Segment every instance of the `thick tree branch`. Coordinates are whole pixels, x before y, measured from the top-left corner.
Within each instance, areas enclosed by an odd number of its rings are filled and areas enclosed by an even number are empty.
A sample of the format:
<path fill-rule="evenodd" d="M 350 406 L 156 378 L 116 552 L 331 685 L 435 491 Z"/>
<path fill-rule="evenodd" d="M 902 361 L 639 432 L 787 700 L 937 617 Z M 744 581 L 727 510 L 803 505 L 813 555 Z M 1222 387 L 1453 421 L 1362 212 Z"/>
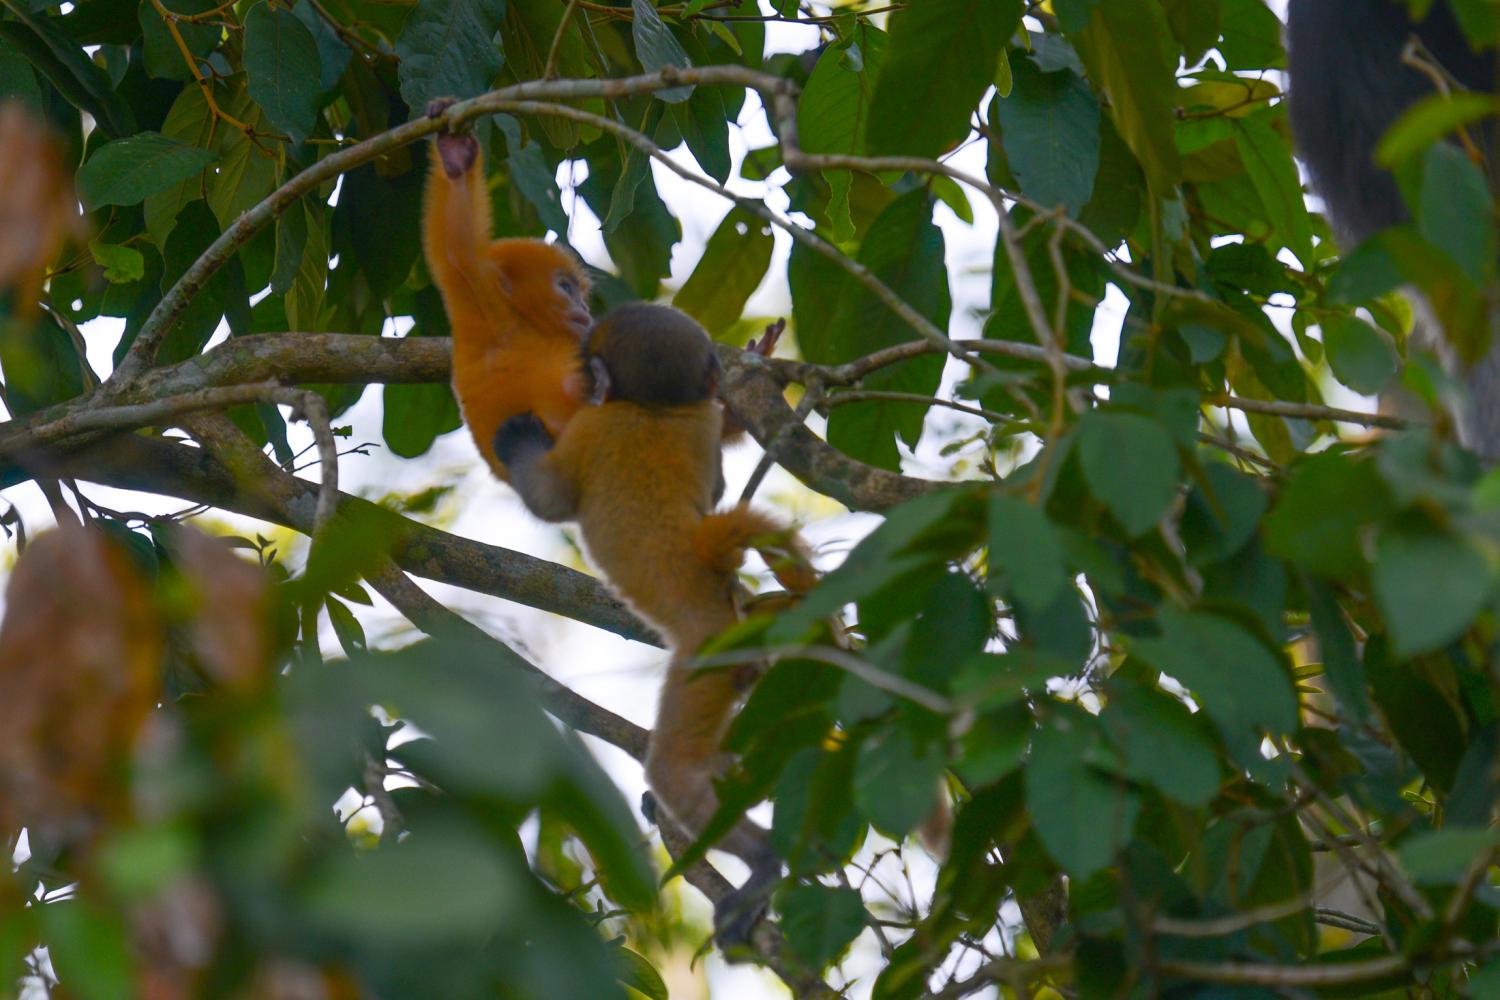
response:
<path fill-rule="evenodd" d="M 425 578 L 563 615 L 640 642 L 657 643 L 658 639 L 595 579 L 573 570 L 531 556 L 454 535 L 403 517 L 368 501 L 340 493 L 338 512 L 362 519 L 391 544 L 390 554 L 400 568 Z M 291 476 L 285 488 L 267 495 L 254 484 L 242 482 L 206 450 L 135 435 L 123 435 L 72 452 L 50 451 L 26 456 L 27 471 L 45 475 L 63 475 L 118 488 L 169 495 L 309 532 L 315 516 L 318 485 Z"/>
<path fill-rule="evenodd" d="M 794 90 L 791 81 L 736 66 L 722 65 L 680 69 L 671 67 L 660 72 L 616 79 L 560 80 L 528 81 L 452 105 L 445 118 L 419 118 L 328 155 L 296 175 L 232 223 L 177 280 L 147 318 L 129 350 L 106 384 L 113 393 L 153 364 L 160 345 L 192 299 L 237 250 L 299 198 L 336 177 L 385 154 L 474 116 L 494 111 L 499 103 L 530 99 L 563 100 L 600 97 L 620 98 L 686 84 L 725 85 L 752 88 L 768 94 Z"/>

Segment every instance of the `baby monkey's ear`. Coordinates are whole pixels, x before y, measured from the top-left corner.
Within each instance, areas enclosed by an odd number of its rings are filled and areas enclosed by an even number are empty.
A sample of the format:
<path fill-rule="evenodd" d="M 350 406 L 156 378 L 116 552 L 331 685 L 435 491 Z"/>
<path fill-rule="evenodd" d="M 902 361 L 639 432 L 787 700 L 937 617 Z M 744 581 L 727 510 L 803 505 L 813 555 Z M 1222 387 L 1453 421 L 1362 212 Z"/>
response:
<path fill-rule="evenodd" d="M 590 355 L 587 360 L 587 368 L 590 384 L 590 390 L 588 401 L 589 405 L 599 405 L 609 400 L 612 390 L 612 381 L 607 367 L 602 358 L 596 355 Z"/>

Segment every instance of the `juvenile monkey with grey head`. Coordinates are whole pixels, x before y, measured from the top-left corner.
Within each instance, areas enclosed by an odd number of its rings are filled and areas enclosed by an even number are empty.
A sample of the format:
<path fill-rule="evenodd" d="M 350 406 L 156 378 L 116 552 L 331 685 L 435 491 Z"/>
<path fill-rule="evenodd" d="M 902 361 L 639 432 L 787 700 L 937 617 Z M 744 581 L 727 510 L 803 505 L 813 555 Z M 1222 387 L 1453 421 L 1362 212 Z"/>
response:
<path fill-rule="evenodd" d="M 703 643 L 740 620 L 742 590 L 735 575 L 748 547 L 758 548 L 788 591 L 803 593 L 816 581 L 800 542 L 785 525 L 744 505 L 711 513 L 722 487 L 720 452 L 723 416 L 714 396 L 720 368 L 707 333 L 687 315 L 663 306 L 636 304 L 618 308 L 597 324 L 584 347 L 584 371 L 593 404 L 578 411 L 555 441 L 542 422 L 529 413 L 510 418 L 495 435 L 494 452 L 509 470 L 511 483 L 533 514 L 547 521 L 577 520 L 588 554 L 625 601 L 664 635 L 672 652 L 646 760 L 646 777 L 660 807 L 691 835 L 700 835 L 718 807 L 714 784 L 731 762 L 719 744 L 752 678 L 741 670 L 697 671 L 691 661 Z M 744 859 L 753 868 L 749 881 L 715 916 L 723 941 L 744 940 L 766 892 L 781 870 L 764 830 L 741 819 L 719 845 Z"/>

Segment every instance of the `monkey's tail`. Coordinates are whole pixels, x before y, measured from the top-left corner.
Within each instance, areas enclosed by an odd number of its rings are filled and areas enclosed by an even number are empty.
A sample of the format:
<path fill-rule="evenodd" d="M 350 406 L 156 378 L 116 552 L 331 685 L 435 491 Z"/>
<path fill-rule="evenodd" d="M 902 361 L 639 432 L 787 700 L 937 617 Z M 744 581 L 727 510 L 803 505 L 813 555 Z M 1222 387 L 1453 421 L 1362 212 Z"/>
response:
<path fill-rule="evenodd" d="M 742 504 L 707 516 L 699 523 L 692 540 L 694 552 L 713 571 L 732 575 L 742 564 L 746 550 L 752 548 L 760 553 L 782 586 L 793 593 L 806 593 L 815 586 L 817 579 L 806 545 L 794 529 L 769 515 Z"/>

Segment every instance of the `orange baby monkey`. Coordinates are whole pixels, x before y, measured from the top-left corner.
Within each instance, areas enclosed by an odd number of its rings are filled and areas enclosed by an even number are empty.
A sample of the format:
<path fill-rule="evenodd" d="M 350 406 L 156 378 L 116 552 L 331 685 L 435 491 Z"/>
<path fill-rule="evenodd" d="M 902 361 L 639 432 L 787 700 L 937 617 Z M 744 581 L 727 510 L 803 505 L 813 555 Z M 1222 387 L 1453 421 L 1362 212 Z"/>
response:
<path fill-rule="evenodd" d="M 646 760 L 646 777 L 659 805 L 687 832 L 700 834 L 718 808 L 714 782 L 730 762 L 721 747 L 722 738 L 748 683 L 744 671 L 696 671 L 691 661 L 703 643 L 740 620 L 741 589 L 735 576 L 747 547 L 759 548 L 787 589 L 803 593 L 815 582 L 798 539 L 783 525 L 743 505 L 711 514 L 720 483 L 721 410 L 713 398 L 720 366 L 706 332 L 685 314 L 662 306 L 638 304 L 618 308 L 596 326 L 584 349 L 591 398 L 601 404 L 580 409 L 556 441 L 539 418 L 528 413 L 509 418 L 496 436 L 493 449 L 510 470 L 511 483 L 534 514 L 548 521 L 577 520 L 589 555 L 627 604 L 665 635 L 672 652 Z M 763 830 L 743 820 L 728 832 L 721 846 L 748 861 L 753 876 L 716 920 L 725 941 L 743 940 L 753 923 L 765 890 L 779 876 L 779 863 Z"/>
<path fill-rule="evenodd" d="M 495 456 L 492 446 L 495 433 L 508 417 L 524 412 L 536 414 L 551 433 L 558 435 L 584 400 L 579 348 L 593 322 L 587 303 L 589 281 L 579 261 L 570 251 L 535 239 L 490 239 L 491 206 L 479 144 L 473 136 L 443 133 L 434 142 L 424 215 L 424 248 L 431 275 L 441 291 L 453 335 L 453 386 L 464 417 L 480 452 L 499 479 L 509 480 L 506 464 Z M 447 97 L 429 103 L 426 114 L 437 118 L 455 101 Z"/>

